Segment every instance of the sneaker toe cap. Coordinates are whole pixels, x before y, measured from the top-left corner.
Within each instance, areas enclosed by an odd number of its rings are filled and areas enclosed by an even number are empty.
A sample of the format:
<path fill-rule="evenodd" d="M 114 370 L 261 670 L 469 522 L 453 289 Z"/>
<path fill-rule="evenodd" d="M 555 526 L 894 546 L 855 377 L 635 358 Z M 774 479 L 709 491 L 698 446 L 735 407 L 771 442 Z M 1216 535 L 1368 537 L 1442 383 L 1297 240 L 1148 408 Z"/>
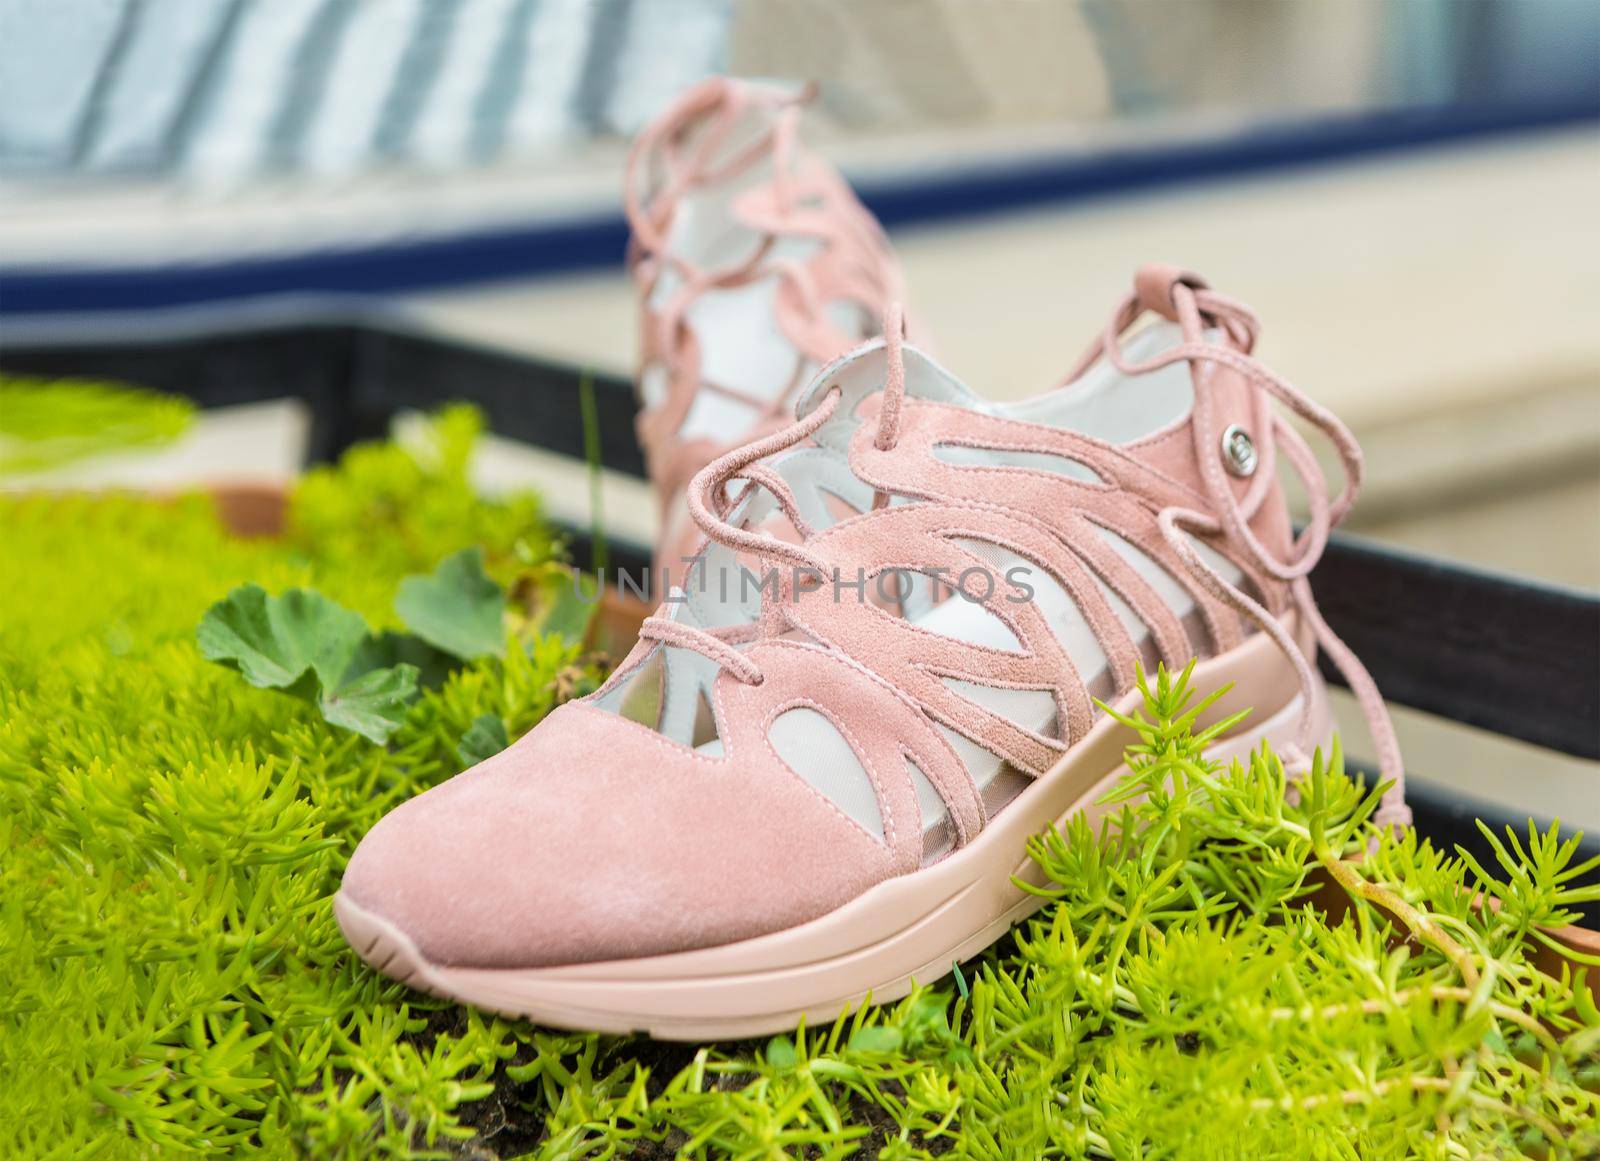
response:
<path fill-rule="evenodd" d="M 706 757 L 585 703 L 563 707 L 509 750 L 404 804 L 385 817 L 358 846 L 344 875 L 343 894 L 403 932 L 430 962 L 451 967 L 538 967 L 638 957 L 722 944 L 794 926 L 835 908 L 895 872 L 890 851 L 785 768 Z"/>

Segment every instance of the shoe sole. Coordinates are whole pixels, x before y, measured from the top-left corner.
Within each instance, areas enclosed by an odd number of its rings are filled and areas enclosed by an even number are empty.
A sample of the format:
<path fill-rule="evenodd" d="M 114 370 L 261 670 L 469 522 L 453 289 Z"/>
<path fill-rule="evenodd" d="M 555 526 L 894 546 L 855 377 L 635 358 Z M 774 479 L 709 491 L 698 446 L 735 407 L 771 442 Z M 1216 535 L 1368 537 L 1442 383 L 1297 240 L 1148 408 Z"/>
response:
<path fill-rule="evenodd" d="M 374 968 L 425 993 L 553 1027 L 616 1034 L 646 1033 L 656 1039 L 682 1041 L 737 1039 L 792 1030 L 802 1019 L 816 1027 L 865 1002 L 889 1002 L 944 976 L 957 964 L 976 955 L 1044 904 L 1013 880 L 1042 884 L 1044 875 L 1026 854 L 1026 842 L 1052 822 L 1059 826 L 1078 813 L 1095 822 L 1110 809 L 1099 801 L 1128 770 L 1120 760 L 1130 732 L 1104 716 L 1063 761 L 1024 790 L 972 842 L 925 869 L 884 881 L 832 912 L 792 928 L 725 945 L 633 959 L 522 969 L 451 966 L 430 962 L 402 930 L 340 893 L 333 899 L 337 920 L 351 946 Z M 1245 756 L 1264 739 L 1279 743 L 1293 736 L 1301 704 L 1298 696 L 1259 725 L 1216 744 L 1211 753 L 1222 760 Z M 1196 688 L 1215 688 L 1204 680 L 1207 667 L 1246 660 L 1237 655 L 1271 643 L 1252 639 L 1228 656 L 1197 667 Z M 1319 684 L 1313 706 L 1318 738 L 1327 736 L 1332 726 L 1325 693 Z M 1249 703 L 1235 694 L 1223 702 Z"/>

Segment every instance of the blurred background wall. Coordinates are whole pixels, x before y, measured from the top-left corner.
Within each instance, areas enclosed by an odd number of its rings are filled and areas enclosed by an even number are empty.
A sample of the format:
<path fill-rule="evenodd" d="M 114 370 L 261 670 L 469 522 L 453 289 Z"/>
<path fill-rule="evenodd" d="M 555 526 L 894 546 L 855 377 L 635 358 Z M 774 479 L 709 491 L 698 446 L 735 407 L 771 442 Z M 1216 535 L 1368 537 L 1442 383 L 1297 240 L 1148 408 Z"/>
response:
<path fill-rule="evenodd" d="M 508 163 L 558 165 L 590 142 L 633 133 L 673 92 L 713 71 L 806 77 L 827 83 L 829 110 L 851 130 L 1037 125 L 1205 114 L 1246 117 L 1428 105 L 1562 101 L 1600 88 L 1596 6 L 1589 0 L 786 0 L 120 0 L 3 0 L 0 11 L 0 162 L 8 177 L 138 177 L 215 183 L 269 175 L 338 176 L 406 166 L 454 169 Z"/>

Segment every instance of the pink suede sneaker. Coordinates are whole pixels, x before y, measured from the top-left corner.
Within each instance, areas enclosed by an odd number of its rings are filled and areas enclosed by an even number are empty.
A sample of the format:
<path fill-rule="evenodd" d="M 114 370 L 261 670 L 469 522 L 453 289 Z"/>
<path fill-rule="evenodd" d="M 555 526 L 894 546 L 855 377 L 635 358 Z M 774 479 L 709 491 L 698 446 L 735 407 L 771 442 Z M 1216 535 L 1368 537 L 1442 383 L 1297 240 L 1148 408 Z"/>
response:
<path fill-rule="evenodd" d="M 642 340 L 638 384 L 643 409 L 637 429 L 663 509 L 655 576 L 666 566 L 676 580 L 702 534 L 689 518 L 683 495 L 692 475 L 723 452 L 784 426 L 799 392 L 819 368 L 875 334 L 887 305 L 902 298 L 902 276 L 881 229 L 833 167 L 798 141 L 798 123 L 810 89 L 717 78 L 690 89 L 638 137 L 628 161 L 624 202 L 633 234 L 629 264 L 639 292 Z"/>
<path fill-rule="evenodd" d="M 986 404 L 899 336 L 898 327 L 824 369 L 799 403 L 796 423 L 712 462 L 690 484 L 689 506 L 709 545 L 686 593 L 646 623 L 642 640 L 598 693 L 562 707 L 507 751 L 393 811 L 359 845 L 334 905 L 350 943 L 379 968 L 426 991 L 558 1026 L 682 1039 L 750 1036 L 826 1020 L 868 996 L 885 1001 L 944 974 L 1040 905 L 1012 882 L 1033 872 L 1024 843 L 1045 826 L 1095 805 L 1119 774 L 1127 733 L 1090 699 L 1133 709 L 1135 664 L 1180 666 L 1198 656 L 1197 687 L 1236 686 L 1216 714 L 1251 705 L 1256 712 L 1220 745 L 1220 756 L 1243 755 L 1264 738 L 1296 762 L 1331 735 L 1326 690 L 1312 662 L 1320 646 L 1342 670 L 1369 714 L 1384 775 L 1396 780 L 1379 817 L 1406 821 L 1397 746 L 1373 682 L 1319 616 L 1306 577 L 1360 485 L 1360 452 L 1347 429 L 1252 357 L 1258 323 L 1248 310 L 1183 271 L 1150 266 L 1065 386 L 1014 405 Z M 1338 451 L 1347 482 L 1331 501 L 1314 457 L 1274 402 L 1321 431 Z M 1294 537 L 1276 470 L 1280 456 L 1301 476 L 1314 502 L 1306 530 Z M 785 516 L 793 541 L 760 531 L 775 512 Z M 1156 323 L 1128 334 L 1146 312 Z"/>

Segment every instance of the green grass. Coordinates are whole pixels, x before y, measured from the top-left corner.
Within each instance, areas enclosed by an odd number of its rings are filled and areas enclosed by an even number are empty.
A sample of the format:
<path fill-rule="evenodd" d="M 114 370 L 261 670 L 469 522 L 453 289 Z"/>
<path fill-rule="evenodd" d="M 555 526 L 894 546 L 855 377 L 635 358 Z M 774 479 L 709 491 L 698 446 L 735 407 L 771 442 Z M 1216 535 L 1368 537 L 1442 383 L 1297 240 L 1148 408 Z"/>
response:
<path fill-rule="evenodd" d="M 699 1048 L 551 1032 L 426 999 L 372 973 L 342 943 L 328 904 L 353 845 L 388 808 L 457 771 L 459 739 L 482 714 L 499 716 L 515 736 L 597 677 L 592 663 L 557 634 L 468 665 L 418 701 L 386 748 L 326 724 L 312 703 L 255 687 L 198 654 L 194 630 L 206 608 L 240 584 L 312 588 L 390 628 L 399 580 L 475 544 L 502 583 L 554 551 L 533 499 L 483 503 L 464 484 L 474 417 L 458 410 L 436 423 L 418 448 L 368 447 L 300 485 L 283 541 L 239 541 L 222 532 L 202 497 L 165 505 L 131 498 L 0 498 L 0 1157 L 125 1157 L 257 1153 L 280 1156 L 813 1157 L 1359 1157 L 1586 1156 L 1600 1149 L 1600 1018 L 1584 989 L 1529 969 L 1524 936 L 1595 893 L 1570 888 L 1570 852 L 1543 835 L 1526 836 L 1494 872 L 1369 828 L 1370 795 L 1336 769 L 1319 769 L 1296 805 L 1284 803 L 1282 767 L 1268 755 L 1229 771 L 1206 761 L 1181 681 L 1153 684 L 1131 792 L 1149 792 L 1099 831 L 1040 836 L 1030 851 L 1057 885 L 1042 915 L 961 974 L 890 1007 L 767 1041 Z M 1304 904 L 1316 867 L 1339 869 L 1352 910 L 1338 925 Z M 1500 910 L 1471 911 L 1462 887 L 1488 886 Z M 1374 905 L 1398 912 L 1418 936 L 1402 942 Z"/>

